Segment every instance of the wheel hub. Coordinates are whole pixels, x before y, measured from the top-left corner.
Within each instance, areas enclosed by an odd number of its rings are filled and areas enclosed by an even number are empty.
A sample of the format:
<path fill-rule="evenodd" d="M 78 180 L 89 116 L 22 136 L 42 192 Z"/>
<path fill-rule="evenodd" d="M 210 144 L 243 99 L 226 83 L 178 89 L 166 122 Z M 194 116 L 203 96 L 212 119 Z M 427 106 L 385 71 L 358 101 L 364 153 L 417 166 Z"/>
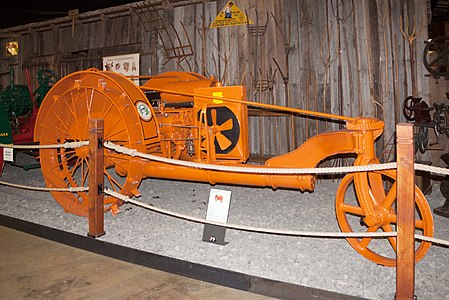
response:
<path fill-rule="evenodd" d="M 390 220 L 389 215 L 390 217 L 390 212 L 386 209 L 382 207 L 376 207 L 374 208 L 375 212 L 374 213 L 366 216 L 363 220 L 364 224 L 369 227 L 376 226 L 383 226 L 389 224 L 390 224 Z"/>
<path fill-rule="evenodd" d="M 82 146 L 84 147 L 76 148 L 75 152 L 78 157 L 84 159 L 86 159 L 88 157 L 89 153 L 89 148 L 86 146 Z"/>

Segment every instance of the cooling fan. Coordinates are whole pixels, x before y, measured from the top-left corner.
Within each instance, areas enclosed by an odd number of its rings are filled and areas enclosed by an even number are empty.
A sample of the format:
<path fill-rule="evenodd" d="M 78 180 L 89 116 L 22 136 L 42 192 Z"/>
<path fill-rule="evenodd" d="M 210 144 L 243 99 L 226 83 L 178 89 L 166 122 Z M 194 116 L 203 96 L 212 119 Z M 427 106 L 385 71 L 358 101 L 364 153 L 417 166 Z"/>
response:
<path fill-rule="evenodd" d="M 241 86 L 233 86 L 221 87 L 201 88 L 195 90 L 194 105 L 195 127 L 199 128 L 195 137 L 198 138 L 198 146 L 196 150 L 196 155 L 202 158 L 206 156 L 213 159 L 222 160 L 233 161 L 237 160 L 243 162 L 247 160 L 249 156 L 248 137 L 248 114 L 246 104 L 222 100 L 219 98 L 241 100 L 246 101 L 246 94 L 245 89 Z"/>
<path fill-rule="evenodd" d="M 202 142 L 202 148 L 207 148 L 207 142 L 206 135 L 209 134 L 211 139 L 215 146 L 215 154 L 225 154 L 229 153 L 234 149 L 238 142 L 240 134 L 240 128 L 236 115 L 227 107 L 222 106 L 218 107 L 209 107 L 206 111 L 206 127 L 203 123 L 202 129 L 200 134 Z M 201 122 L 205 120 L 198 120 Z M 197 116 L 200 119 L 200 115 Z"/>

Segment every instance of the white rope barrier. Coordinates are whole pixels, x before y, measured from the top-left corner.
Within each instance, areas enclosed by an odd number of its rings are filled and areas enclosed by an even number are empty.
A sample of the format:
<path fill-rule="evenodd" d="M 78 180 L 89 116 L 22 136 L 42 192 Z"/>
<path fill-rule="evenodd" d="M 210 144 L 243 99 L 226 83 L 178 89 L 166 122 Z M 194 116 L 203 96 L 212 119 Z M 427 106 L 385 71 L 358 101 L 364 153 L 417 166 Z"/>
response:
<path fill-rule="evenodd" d="M 396 162 L 363 166 L 332 167 L 316 168 L 278 168 L 256 167 L 244 167 L 209 164 L 177 160 L 139 152 L 136 150 L 127 148 L 108 141 L 103 146 L 114 151 L 135 157 L 135 156 L 155 161 L 188 167 L 227 172 L 253 173 L 262 174 L 331 174 L 344 173 L 377 171 L 391 169 L 396 169 Z M 183 214 L 170 211 L 152 206 L 142 202 L 134 200 L 126 196 L 105 188 L 104 193 L 126 202 L 157 212 L 174 217 L 199 223 L 215 225 L 238 230 L 281 235 L 311 237 L 346 238 L 358 238 L 369 237 L 374 238 L 381 237 L 393 237 L 397 236 L 397 232 L 376 232 L 370 233 L 348 232 L 317 232 L 271 229 L 233 224 L 216 222 Z M 61 144 L 37 145 L 22 145 L 4 144 L 0 143 L 0 147 L 20 149 L 40 149 L 63 148 L 77 148 L 89 145 L 89 141 L 79 141 L 75 142 L 68 142 Z M 89 187 L 48 188 L 44 187 L 36 187 L 11 183 L 0 181 L 0 185 L 38 191 L 82 192 L 88 191 Z M 449 169 L 420 164 L 415 164 L 415 170 L 430 172 L 438 174 L 449 175 Z M 415 239 L 449 247 L 449 241 L 415 234 Z"/>
<path fill-rule="evenodd" d="M 58 144 L 38 145 L 24 145 L 4 144 L 0 143 L 0 147 L 6 148 L 21 149 L 42 149 L 63 148 L 79 148 L 84 146 L 89 145 L 89 141 L 77 141 L 75 142 L 67 142 L 62 144 Z"/>
<path fill-rule="evenodd" d="M 187 161 L 177 160 L 139 152 L 136 150 L 127 148 L 107 141 L 104 146 L 117 152 L 129 155 L 135 157 L 135 156 L 155 161 L 183 166 L 187 167 L 227 172 L 253 173 L 262 174 L 332 174 L 358 172 L 362 172 L 377 171 L 391 169 L 396 169 L 396 162 L 380 164 L 374 164 L 363 166 L 330 167 L 314 168 L 279 168 L 257 167 L 244 167 L 209 164 Z M 0 143 L 0 147 L 18 149 L 41 149 L 64 148 L 78 148 L 89 145 L 89 141 L 77 141 L 73 142 L 68 142 L 61 144 L 35 145 L 22 145 L 6 144 Z M 449 175 L 449 168 L 437 167 L 415 163 L 415 170 L 423 171 L 445 175 Z"/>
<path fill-rule="evenodd" d="M 428 242 L 435 244 L 437 244 L 449 247 L 449 241 L 444 240 L 436 238 L 415 234 L 415 239 Z"/>
<path fill-rule="evenodd" d="M 87 191 L 90 189 L 87 187 L 78 187 L 58 188 L 53 188 L 39 187 L 24 185 L 17 184 L 0 181 L 0 185 L 3 185 L 18 188 L 30 190 L 41 191 L 51 191 L 70 192 L 80 192 Z"/>
<path fill-rule="evenodd" d="M 248 167 L 232 166 L 212 164 L 208 164 L 189 161 L 185 161 L 158 156 L 139 152 L 134 149 L 130 149 L 113 143 L 108 141 L 104 145 L 105 148 L 111 149 L 117 152 L 129 155 L 135 157 L 139 157 L 154 161 L 188 167 L 200 169 L 228 172 L 250 173 L 265 174 L 326 174 L 349 173 L 353 172 L 376 171 L 390 169 L 396 169 L 396 162 L 381 164 L 375 164 L 363 166 L 330 167 L 316 168 L 280 168 L 258 167 Z"/>
<path fill-rule="evenodd" d="M 200 218 L 194 217 L 160 208 L 138 201 L 132 199 L 126 196 L 111 190 L 105 189 L 105 194 L 107 194 L 123 201 L 129 203 L 160 213 L 178 218 L 198 223 L 215 225 L 238 230 L 272 234 L 293 236 L 314 237 L 343 238 L 384 237 L 393 237 L 397 236 L 397 232 L 375 232 L 371 233 L 365 232 L 366 233 L 352 232 L 347 233 L 345 232 L 321 232 L 299 231 L 263 228 L 226 223 L 216 222 Z"/>
<path fill-rule="evenodd" d="M 415 166 L 415 170 L 425 171 L 437 174 L 449 175 L 449 169 L 447 168 L 436 167 L 422 164 L 416 164 L 415 162 L 414 168 Z"/>
<path fill-rule="evenodd" d="M 394 231 L 390 232 L 323 232 L 303 231 L 287 230 L 267 228 L 256 227 L 227 223 L 216 222 L 171 211 L 141 202 L 132 199 L 126 196 L 111 190 L 105 188 L 104 193 L 128 203 L 156 212 L 177 218 L 198 223 L 205 224 L 215 225 L 227 228 L 245 231 L 279 235 L 307 237 L 340 238 L 363 238 L 367 237 L 372 238 L 396 237 L 398 233 Z M 414 234 L 415 239 L 449 247 L 449 241 L 431 237 Z"/>

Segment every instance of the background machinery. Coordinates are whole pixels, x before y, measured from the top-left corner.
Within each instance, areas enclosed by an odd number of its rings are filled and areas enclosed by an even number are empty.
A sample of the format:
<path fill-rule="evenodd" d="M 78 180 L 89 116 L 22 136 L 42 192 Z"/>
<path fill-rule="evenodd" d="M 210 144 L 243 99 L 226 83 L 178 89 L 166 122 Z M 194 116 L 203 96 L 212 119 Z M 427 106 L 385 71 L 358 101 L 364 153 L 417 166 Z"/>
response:
<path fill-rule="evenodd" d="M 33 142 L 35 121 L 37 116 L 38 109 L 46 94 L 52 86 L 57 80 L 57 76 L 53 71 L 46 69 L 39 69 L 37 79 L 39 83 L 39 87 L 32 93 L 31 84 L 27 85 L 14 84 L 14 72 L 11 67 L 10 74 L 10 84 L 5 88 L 0 91 L 0 143 L 5 144 L 25 144 Z M 0 150 L 0 176 L 4 167 L 3 149 Z M 25 165 L 22 167 L 29 168 L 35 167 L 30 165 Z"/>

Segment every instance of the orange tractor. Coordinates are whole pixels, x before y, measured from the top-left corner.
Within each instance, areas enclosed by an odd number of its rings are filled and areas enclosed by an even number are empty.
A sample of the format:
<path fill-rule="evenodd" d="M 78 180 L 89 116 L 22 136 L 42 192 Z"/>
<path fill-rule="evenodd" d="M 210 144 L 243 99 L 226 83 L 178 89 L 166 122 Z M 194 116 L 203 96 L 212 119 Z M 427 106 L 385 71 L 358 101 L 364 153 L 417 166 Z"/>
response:
<path fill-rule="evenodd" d="M 124 76 L 113 72 L 91 69 L 70 74 L 57 82 L 49 92 L 41 105 L 35 127 L 34 139 L 42 145 L 88 140 L 88 119 L 104 119 L 104 140 L 144 153 L 171 159 L 216 165 L 237 166 L 241 168 L 255 167 L 249 163 L 248 130 L 248 108 L 306 115 L 346 122 L 346 129 L 321 133 L 309 139 L 294 151 L 267 160 L 262 168 L 315 168 L 325 159 L 335 155 L 348 155 L 355 156 L 354 166 L 363 166 L 379 163 L 374 147 L 375 141 L 383 132 L 384 123 L 376 119 L 360 117 L 354 118 L 246 101 L 246 92 L 243 86 L 224 86 L 214 78 L 206 78 L 195 73 L 171 72 L 152 77 L 142 86 L 138 86 Z M 264 187 L 298 189 L 302 191 L 313 191 L 317 175 L 266 174 L 209 170 L 144 159 L 119 153 L 104 147 L 104 164 L 105 186 L 129 197 L 140 196 L 138 188 L 142 180 L 147 177 Z M 349 173 L 342 180 L 336 194 L 336 215 L 342 232 L 396 231 L 396 170 L 379 171 Z M 41 167 L 47 186 L 54 188 L 81 187 L 88 185 L 89 148 L 85 146 L 73 149 L 40 149 Z M 347 238 L 352 247 L 363 256 L 379 264 L 392 266 L 396 264 L 396 237 L 384 239 L 368 238 Z M 85 217 L 88 212 L 87 192 L 68 193 L 53 190 L 52 194 L 65 211 Z M 416 218 L 415 225 L 417 233 L 427 236 L 433 236 L 433 220 L 430 208 L 422 192 L 416 187 Z M 122 201 L 112 197 L 105 197 L 105 211 L 118 212 Z M 422 241 L 416 244 L 416 261 L 422 259 L 430 247 L 430 243 Z"/>

